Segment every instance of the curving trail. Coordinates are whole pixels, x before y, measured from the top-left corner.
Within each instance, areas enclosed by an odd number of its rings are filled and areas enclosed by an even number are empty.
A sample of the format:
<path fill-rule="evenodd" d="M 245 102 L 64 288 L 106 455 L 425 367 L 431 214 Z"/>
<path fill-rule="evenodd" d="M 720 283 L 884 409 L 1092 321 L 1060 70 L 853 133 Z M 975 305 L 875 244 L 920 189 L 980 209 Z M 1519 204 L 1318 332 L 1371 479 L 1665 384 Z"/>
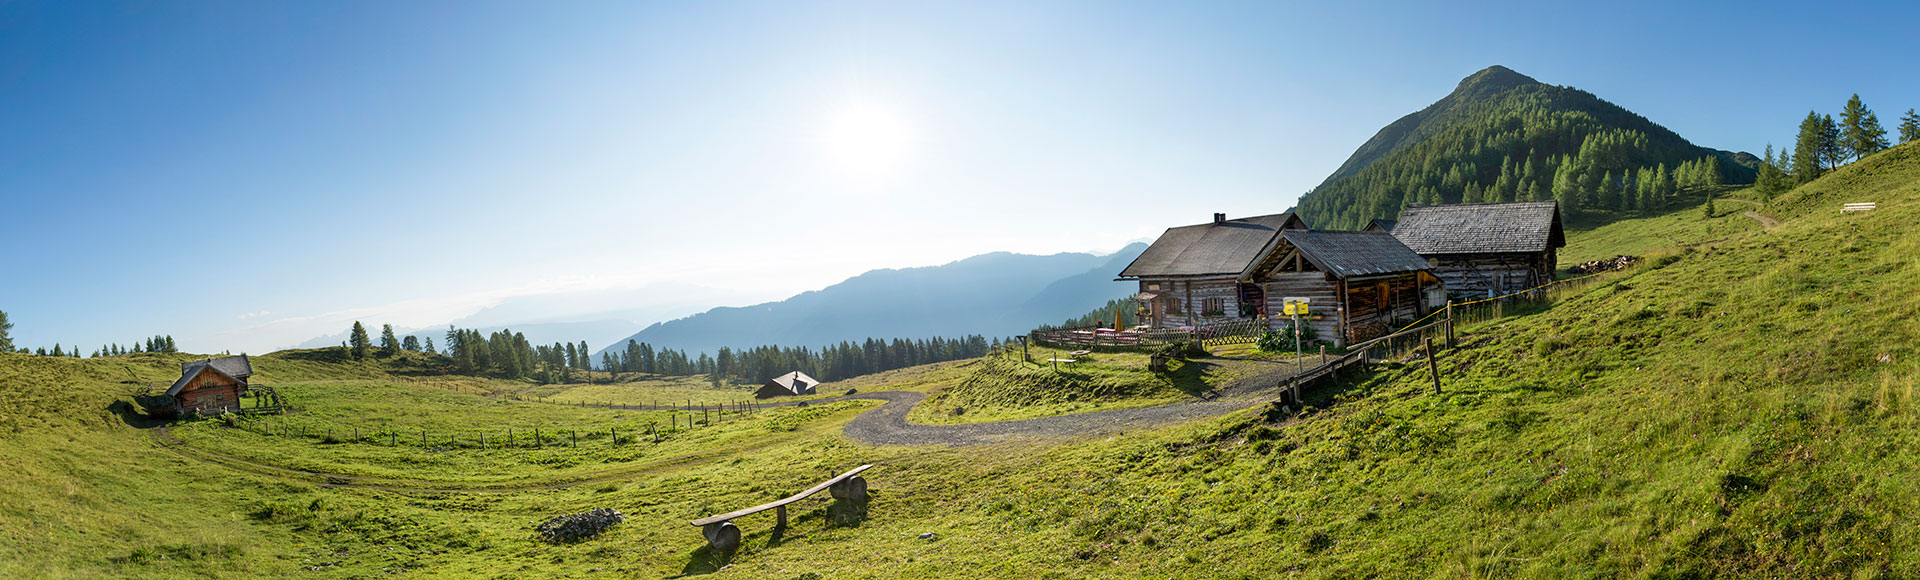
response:
<path fill-rule="evenodd" d="M 1217 396 L 1191 402 L 1150 407 L 1122 409 L 988 423 L 941 425 L 907 422 L 907 413 L 927 396 L 914 391 L 890 391 L 854 394 L 826 399 L 755 404 L 756 408 L 796 406 L 846 400 L 880 400 L 886 404 L 857 415 L 842 428 L 843 433 L 857 440 L 878 445 L 974 445 L 1024 437 L 1054 437 L 1114 434 L 1220 415 L 1268 402 L 1277 392 L 1278 383 L 1294 373 L 1292 364 L 1267 361 L 1239 361 L 1250 375 L 1220 389 Z M 399 492 L 449 493 L 493 493 L 552 489 L 612 481 L 714 461 L 752 450 L 826 433 L 833 428 L 830 424 L 754 441 L 750 444 L 718 448 L 619 467 L 534 480 L 488 484 L 365 476 L 294 469 L 272 465 L 193 446 L 177 439 L 165 425 L 151 430 L 154 443 L 189 460 L 268 477 L 312 482 L 323 486 Z M 680 407 L 580 405 L 590 407 L 638 410 L 674 410 Z"/>

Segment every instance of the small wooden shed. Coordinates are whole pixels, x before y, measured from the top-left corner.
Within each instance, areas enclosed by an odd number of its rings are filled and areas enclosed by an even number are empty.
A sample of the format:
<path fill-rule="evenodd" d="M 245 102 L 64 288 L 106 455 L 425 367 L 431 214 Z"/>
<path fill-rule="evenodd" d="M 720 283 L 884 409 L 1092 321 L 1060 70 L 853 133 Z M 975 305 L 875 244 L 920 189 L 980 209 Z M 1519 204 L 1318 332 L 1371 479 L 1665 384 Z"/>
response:
<path fill-rule="evenodd" d="M 1448 294 L 1463 298 L 1485 298 L 1528 289 L 1552 281 L 1557 262 L 1556 250 L 1566 245 L 1557 203 L 1553 201 L 1413 206 L 1406 208 L 1391 229 L 1391 234 L 1428 261 L 1432 273 L 1444 281 Z"/>
<path fill-rule="evenodd" d="M 821 382 L 799 371 L 794 371 L 773 379 L 769 381 L 754 393 L 756 397 L 761 399 L 784 396 L 797 396 L 813 394 Z"/>
<path fill-rule="evenodd" d="M 182 363 L 182 376 L 164 393 L 172 399 L 172 411 L 178 416 L 215 414 L 241 411 L 241 397 L 249 391 L 248 378 L 254 373 L 247 355 L 237 355 Z"/>

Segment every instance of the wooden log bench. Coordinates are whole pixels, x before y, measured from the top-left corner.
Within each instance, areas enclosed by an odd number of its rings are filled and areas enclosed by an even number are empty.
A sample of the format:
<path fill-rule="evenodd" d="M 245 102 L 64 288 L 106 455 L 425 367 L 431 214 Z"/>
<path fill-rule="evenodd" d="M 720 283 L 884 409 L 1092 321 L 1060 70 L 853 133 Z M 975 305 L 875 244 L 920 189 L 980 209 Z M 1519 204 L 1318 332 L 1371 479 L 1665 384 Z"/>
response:
<path fill-rule="evenodd" d="M 832 497 L 839 500 L 862 501 L 868 498 L 866 481 L 859 474 L 873 466 L 869 464 L 858 467 L 829 479 L 792 496 L 757 506 L 691 521 L 691 525 L 699 527 L 711 547 L 722 552 L 730 552 L 740 545 L 741 533 L 731 520 L 771 509 L 775 510 L 777 519 L 776 529 L 784 529 L 787 524 L 786 506 L 811 496 L 823 490 L 829 490 Z"/>
<path fill-rule="evenodd" d="M 1845 212 L 1871 211 L 1877 208 L 1877 202 L 1858 202 L 1856 203 L 1845 203 L 1840 211 Z"/>

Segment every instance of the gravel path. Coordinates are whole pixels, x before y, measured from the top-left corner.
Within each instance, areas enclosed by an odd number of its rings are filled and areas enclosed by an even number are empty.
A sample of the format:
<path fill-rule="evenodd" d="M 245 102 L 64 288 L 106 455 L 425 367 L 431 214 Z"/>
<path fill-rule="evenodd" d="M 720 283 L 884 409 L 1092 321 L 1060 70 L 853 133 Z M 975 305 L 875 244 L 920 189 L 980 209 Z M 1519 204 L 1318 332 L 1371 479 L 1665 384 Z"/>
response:
<path fill-rule="evenodd" d="M 884 400 L 887 404 L 856 417 L 843 430 L 849 436 L 868 443 L 891 445 L 947 445 L 958 446 L 988 443 L 1021 437 L 1114 434 L 1223 414 L 1266 402 L 1276 395 L 1279 381 L 1293 374 L 1292 364 L 1262 361 L 1240 361 L 1247 366 L 1248 376 L 1221 389 L 1218 396 L 1207 400 L 1152 407 L 1121 409 L 1001 422 L 952 425 L 936 425 L 907 422 L 906 414 L 927 396 L 920 392 L 894 391 L 856 394 L 842 398 Z"/>

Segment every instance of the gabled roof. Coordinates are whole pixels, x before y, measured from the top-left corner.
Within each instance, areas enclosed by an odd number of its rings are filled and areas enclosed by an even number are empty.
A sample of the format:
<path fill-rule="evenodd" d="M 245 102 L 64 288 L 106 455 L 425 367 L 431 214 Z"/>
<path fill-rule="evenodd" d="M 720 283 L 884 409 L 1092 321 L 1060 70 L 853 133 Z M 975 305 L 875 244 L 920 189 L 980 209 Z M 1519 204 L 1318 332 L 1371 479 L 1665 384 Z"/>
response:
<path fill-rule="evenodd" d="M 796 394 L 803 394 L 808 389 L 816 387 L 821 382 L 799 371 L 794 371 L 771 380 L 771 382 Z"/>
<path fill-rule="evenodd" d="M 1396 227 L 1397 220 L 1373 219 L 1369 224 L 1361 230 L 1369 232 L 1378 231 L 1391 232 Z"/>
<path fill-rule="evenodd" d="M 1171 228 L 1166 231 L 1121 273 L 1121 277 L 1201 276 L 1208 275 L 1238 275 L 1253 265 L 1283 229 L 1307 227 L 1293 212 L 1276 214 Z"/>
<path fill-rule="evenodd" d="M 1414 251 L 1422 255 L 1488 253 L 1521 253 L 1540 252 L 1566 245 L 1556 201 L 1418 206 L 1405 208 L 1391 233 Z"/>
<path fill-rule="evenodd" d="M 1285 241 L 1299 250 L 1306 259 L 1322 270 L 1342 279 L 1358 276 L 1423 271 L 1429 269 L 1426 260 L 1395 238 L 1393 234 L 1382 232 L 1288 230 L 1281 233 Z"/>
<path fill-rule="evenodd" d="M 205 371 L 213 372 L 237 381 L 249 376 L 253 373 L 250 363 L 245 354 L 212 359 L 182 363 L 182 376 L 165 391 L 167 396 L 176 396 L 193 379 Z"/>

